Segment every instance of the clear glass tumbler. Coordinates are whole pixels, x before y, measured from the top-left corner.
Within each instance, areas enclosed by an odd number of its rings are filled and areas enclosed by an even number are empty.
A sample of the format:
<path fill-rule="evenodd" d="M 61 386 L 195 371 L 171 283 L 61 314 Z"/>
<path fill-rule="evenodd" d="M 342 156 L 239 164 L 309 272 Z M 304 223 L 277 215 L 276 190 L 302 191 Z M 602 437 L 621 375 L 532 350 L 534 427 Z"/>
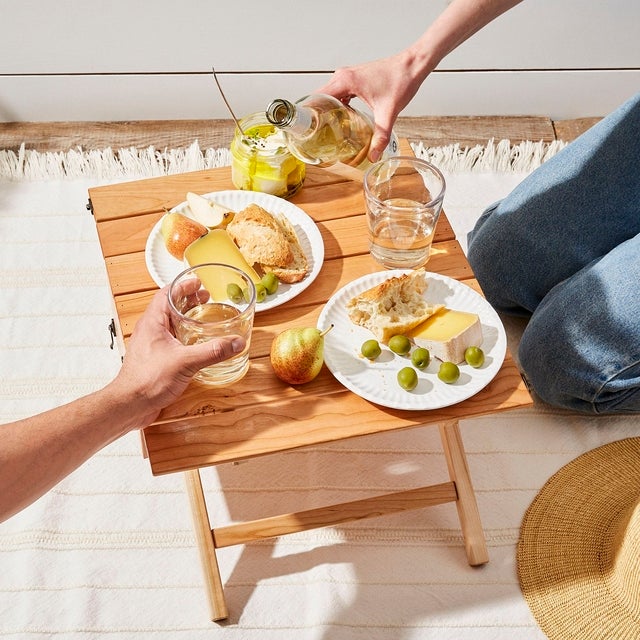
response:
<path fill-rule="evenodd" d="M 231 266 L 217 263 L 208 263 L 194 266 L 180 273 L 171 284 L 168 292 L 172 326 L 176 337 L 185 345 L 208 341 L 222 336 L 239 335 L 246 339 L 246 347 L 244 351 L 224 361 L 201 369 L 193 378 L 210 386 L 227 386 L 242 378 L 249 369 L 249 347 L 255 312 L 256 296 L 255 286 L 250 277 L 241 270 Z"/>
<path fill-rule="evenodd" d="M 396 156 L 376 162 L 366 172 L 364 178 L 364 193 L 366 205 L 370 252 L 373 258 L 386 268 L 418 268 L 426 264 L 429 258 L 436 225 L 442 208 L 446 187 L 444 177 L 438 168 L 424 160 L 409 156 Z"/>

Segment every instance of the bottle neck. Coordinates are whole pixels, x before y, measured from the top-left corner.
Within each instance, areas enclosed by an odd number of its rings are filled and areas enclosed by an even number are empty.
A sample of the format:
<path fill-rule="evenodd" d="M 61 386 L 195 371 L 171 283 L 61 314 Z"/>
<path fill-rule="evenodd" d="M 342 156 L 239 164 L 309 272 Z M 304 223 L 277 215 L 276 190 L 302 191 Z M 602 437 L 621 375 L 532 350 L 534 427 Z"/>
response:
<path fill-rule="evenodd" d="M 294 133 L 302 133 L 310 129 L 312 125 L 312 116 L 311 111 L 307 108 L 296 105 L 285 99 L 274 99 L 268 107 L 266 113 L 266 117 L 269 122 L 280 129 Z"/>
<path fill-rule="evenodd" d="M 284 99 L 275 99 L 267 106 L 266 115 L 268 121 L 275 126 L 283 128 L 288 126 L 295 117 L 296 109 L 292 103 Z"/>

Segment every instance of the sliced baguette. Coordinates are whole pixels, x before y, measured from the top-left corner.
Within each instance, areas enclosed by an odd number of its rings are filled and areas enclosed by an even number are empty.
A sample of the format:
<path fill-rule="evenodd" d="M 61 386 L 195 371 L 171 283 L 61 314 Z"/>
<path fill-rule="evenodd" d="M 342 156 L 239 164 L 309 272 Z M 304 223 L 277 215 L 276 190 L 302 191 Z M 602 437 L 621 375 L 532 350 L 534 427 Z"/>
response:
<path fill-rule="evenodd" d="M 309 264 L 306 256 L 300 244 L 296 231 L 286 217 L 275 213 L 274 217 L 280 226 L 287 239 L 292 253 L 293 259 L 291 263 L 285 267 L 274 265 L 261 263 L 262 269 L 266 271 L 272 271 L 282 283 L 293 283 L 301 281 L 309 271 Z"/>
<path fill-rule="evenodd" d="M 294 228 L 284 215 L 269 213 L 257 205 L 253 204 L 237 214 L 227 227 L 227 230 L 245 258 L 249 263 L 259 265 L 263 271 L 272 271 L 283 283 L 294 283 L 303 279 L 309 273 L 309 264 Z"/>
<path fill-rule="evenodd" d="M 386 344 L 394 335 L 405 334 L 445 306 L 441 304 L 430 304 L 424 296 L 428 286 L 424 269 L 420 269 L 401 276 L 392 277 L 354 297 L 346 305 L 347 312 L 351 321 L 370 330 L 379 341 Z"/>
<path fill-rule="evenodd" d="M 244 256 L 250 264 L 270 264 L 285 267 L 293 263 L 293 256 L 289 241 L 277 220 L 268 212 L 256 204 L 252 204 L 236 214 L 227 227 L 228 232 Z"/>

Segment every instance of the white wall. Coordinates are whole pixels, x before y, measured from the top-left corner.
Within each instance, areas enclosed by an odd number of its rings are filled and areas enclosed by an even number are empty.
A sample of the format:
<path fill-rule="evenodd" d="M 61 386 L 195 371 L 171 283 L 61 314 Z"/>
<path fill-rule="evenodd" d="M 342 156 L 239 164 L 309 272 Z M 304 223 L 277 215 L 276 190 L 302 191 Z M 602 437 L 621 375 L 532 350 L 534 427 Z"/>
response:
<path fill-rule="evenodd" d="M 239 116 L 263 109 L 272 97 L 298 98 L 320 86 L 335 67 L 386 56 L 412 42 L 447 4 L 446 0 L 326 0 L 320 2 L 249 0 L 55 0 L 0 0 L 0 121 L 177 119 L 229 117 L 210 75 L 213 64 L 231 102 Z M 545 114 L 557 119 L 603 115 L 640 89 L 639 0 L 526 0 L 462 45 L 431 75 L 403 115 Z"/>

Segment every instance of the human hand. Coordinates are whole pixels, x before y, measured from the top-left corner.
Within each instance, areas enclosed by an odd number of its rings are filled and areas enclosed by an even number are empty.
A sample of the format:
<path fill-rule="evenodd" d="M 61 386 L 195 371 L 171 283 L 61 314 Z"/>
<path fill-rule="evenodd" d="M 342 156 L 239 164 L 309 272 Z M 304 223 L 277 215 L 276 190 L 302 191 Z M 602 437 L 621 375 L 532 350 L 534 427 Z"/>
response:
<path fill-rule="evenodd" d="M 158 291 L 136 325 L 129 341 L 121 370 L 112 384 L 117 386 L 128 395 L 133 394 L 136 405 L 132 410 L 141 409 L 140 423 L 141 428 L 152 422 L 162 409 L 181 395 L 195 374 L 203 367 L 220 362 L 242 351 L 245 347 L 245 339 L 239 336 L 228 336 L 197 344 L 185 346 L 172 334 L 168 296 L 168 286 Z"/>
<path fill-rule="evenodd" d="M 362 99 L 374 113 L 375 127 L 369 153 L 369 160 L 374 161 L 378 160 L 390 140 L 393 126 L 399 114 L 415 95 L 427 74 L 421 66 L 415 64 L 414 57 L 406 50 L 396 55 L 359 65 L 337 69 L 326 84 L 316 92 L 334 96 L 346 104 L 354 97 Z"/>

